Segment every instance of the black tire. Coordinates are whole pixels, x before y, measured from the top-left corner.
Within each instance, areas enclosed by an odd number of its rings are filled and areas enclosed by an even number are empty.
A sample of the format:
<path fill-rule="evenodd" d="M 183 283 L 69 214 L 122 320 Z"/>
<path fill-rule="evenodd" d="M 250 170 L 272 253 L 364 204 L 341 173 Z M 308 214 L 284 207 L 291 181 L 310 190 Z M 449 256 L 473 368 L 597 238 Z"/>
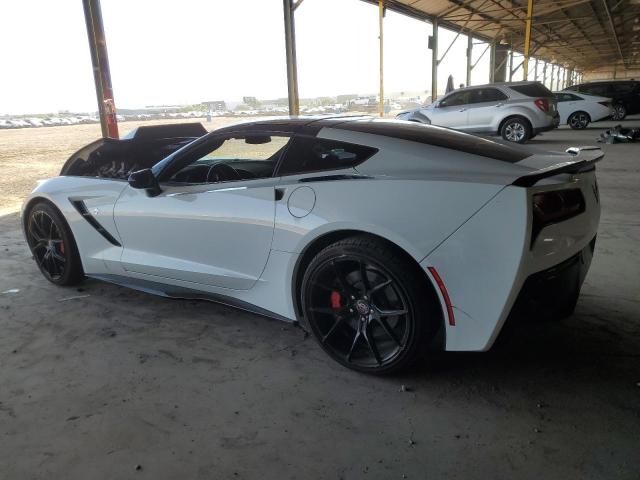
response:
<path fill-rule="evenodd" d="M 47 202 L 38 202 L 30 208 L 25 218 L 25 232 L 28 244 L 34 259 L 40 270 L 45 278 L 56 285 L 67 286 L 78 284 L 85 278 L 76 242 L 63 216 L 57 209 Z"/>
<path fill-rule="evenodd" d="M 524 143 L 530 139 L 532 134 L 532 128 L 530 122 L 525 118 L 521 116 L 514 116 L 505 120 L 502 125 L 500 131 L 500 135 L 504 140 L 516 143 Z"/>
<path fill-rule="evenodd" d="M 591 121 L 589 114 L 583 111 L 578 111 L 571 114 L 567 119 L 567 123 L 571 129 L 575 129 L 579 130 L 584 129 L 588 126 Z"/>
<path fill-rule="evenodd" d="M 427 286 L 416 266 L 393 246 L 382 240 L 365 235 L 360 235 L 341 240 L 320 251 L 307 267 L 302 281 L 301 302 L 305 318 L 314 336 L 324 350 L 335 360 L 348 368 L 361 372 L 380 375 L 395 373 L 405 369 L 421 357 L 441 320 L 440 306 L 432 287 Z"/>
<path fill-rule="evenodd" d="M 613 112 L 612 117 L 611 115 L 612 120 L 617 121 L 624 120 L 627 115 L 627 111 L 626 107 L 622 104 L 617 104 L 613 105 Z"/>

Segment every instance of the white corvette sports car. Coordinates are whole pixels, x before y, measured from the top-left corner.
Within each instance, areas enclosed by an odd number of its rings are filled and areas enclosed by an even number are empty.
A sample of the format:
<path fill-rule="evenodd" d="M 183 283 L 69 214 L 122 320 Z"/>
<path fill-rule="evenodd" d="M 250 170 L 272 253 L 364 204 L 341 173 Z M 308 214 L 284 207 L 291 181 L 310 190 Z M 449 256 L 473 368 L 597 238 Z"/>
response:
<path fill-rule="evenodd" d="M 40 183 L 24 204 L 22 215 L 26 239 L 41 272 L 57 285 L 70 285 L 91 277 L 171 297 L 210 299 L 299 324 L 312 333 L 326 352 L 343 365 L 363 372 L 386 373 L 400 370 L 418 358 L 428 345 L 456 351 L 489 350 L 511 310 L 522 302 L 536 301 L 559 317 L 572 313 L 593 254 L 600 213 L 595 164 L 604 154 L 594 147 L 574 148 L 559 154 L 536 154 L 460 132 L 408 122 L 355 117 L 270 119 L 225 127 L 207 134 L 200 123 L 141 127 L 121 140 L 101 139 L 83 148 L 66 161 L 60 176 Z"/>

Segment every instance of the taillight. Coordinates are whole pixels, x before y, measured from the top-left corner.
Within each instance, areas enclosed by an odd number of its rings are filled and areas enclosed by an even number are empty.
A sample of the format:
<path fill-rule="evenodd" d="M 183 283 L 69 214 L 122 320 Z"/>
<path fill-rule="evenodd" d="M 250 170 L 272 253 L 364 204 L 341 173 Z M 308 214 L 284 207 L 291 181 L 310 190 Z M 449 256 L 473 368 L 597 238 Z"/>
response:
<path fill-rule="evenodd" d="M 545 192 L 534 194 L 532 199 L 533 213 L 533 221 L 531 242 L 532 244 L 541 230 L 546 226 L 563 221 L 578 215 L 585 211 L 585 201 L 580 189 L 568 189 Z"/>
<path fill-rule="evenodd" d="M 545 112 L 549 112 L 550 110 L 550 103 L 548 99 L 544 98 L 539 98 L 534 101 L 535 105 L 541 110 Z"/>

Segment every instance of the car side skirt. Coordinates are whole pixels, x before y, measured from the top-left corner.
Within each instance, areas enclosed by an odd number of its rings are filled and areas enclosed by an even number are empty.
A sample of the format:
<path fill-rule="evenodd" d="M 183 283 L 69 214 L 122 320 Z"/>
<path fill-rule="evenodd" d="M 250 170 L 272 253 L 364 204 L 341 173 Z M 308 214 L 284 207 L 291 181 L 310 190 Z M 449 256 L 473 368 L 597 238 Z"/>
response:
<path fill-rule="evenodd" d="M 290 323 L 297 323 L 290 319 L 278 314 L 234 297 L 173 285 L 125 276 L 109 274 L 93 274 L 88 277 L 139 291 L 159 296 L 176 299 L 201 300 L 210 301 L 239 309 L 262 316 Z"/>

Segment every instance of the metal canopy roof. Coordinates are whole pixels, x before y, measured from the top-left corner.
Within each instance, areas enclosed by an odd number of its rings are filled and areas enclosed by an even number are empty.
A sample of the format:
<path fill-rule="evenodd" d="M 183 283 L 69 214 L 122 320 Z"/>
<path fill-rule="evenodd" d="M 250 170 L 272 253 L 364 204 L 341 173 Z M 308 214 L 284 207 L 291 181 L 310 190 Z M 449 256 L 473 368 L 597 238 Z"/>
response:
<path fill-rule="evenodd" d="M 546 60 L 584 71 L 588 71 L 603 67 L 615 67 L 621 69 L 639 68 L 640 62 L 640 0 L 534 0 L 532 20 L 531 55 Z M 527 15 L 527 0 L 385 0 L 384 6 L 417 18 L 429 20 L 438 19 L 439 25 L 468 33 L 477 38 L 510 44 L 513 50 L 524 52 L 525 26 Z M 363 0 L 376 4 L 377 0 Z"/>

